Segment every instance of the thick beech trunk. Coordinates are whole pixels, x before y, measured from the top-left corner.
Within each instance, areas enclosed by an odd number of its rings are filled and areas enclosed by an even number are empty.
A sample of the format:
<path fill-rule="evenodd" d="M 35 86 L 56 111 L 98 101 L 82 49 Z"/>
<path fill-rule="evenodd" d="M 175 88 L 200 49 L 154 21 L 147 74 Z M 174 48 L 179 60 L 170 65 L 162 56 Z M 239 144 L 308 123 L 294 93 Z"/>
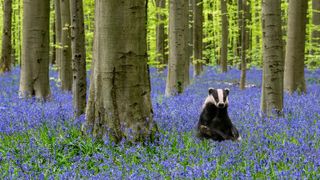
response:
<path fill-rule="evenodd" d="M 295 0 L 289 2 L 288 27 L 288 32 L 286 48 L 285 64 L 284 81 L 284 89 L 290 93 L 292 93 L 295 91 L 302 92 L 306 92 L 306 87 L 304 75 L 305 46 L 305 42 L 307 14 L 308 1 L 304 0 Z"/>
<path fill-rule="evenodd" d="M 262 14 L 263 46 L 263 72 L 261 104 L 261 115 L 272 116 L 274 112 L 281 114 L 283 107 L 283 76 L 284 70 L 283 47 L 282 35 L 281 10 L 281 2 L 278 0 L 263 0 L 262 5 Z"/>
<path fill-rule="evenodd" d="M 49 17 L 50 7 L 49 0 L 24 0 L 23 23 L 23 29 L 22 60 L 21 67 L 20 84 L 19 93 L 20 97 L 27 97 L 34 96 L 39 99 L 44 99 L 48 98 L 50 94 L 49 81 Z"/>
<path fill-rule="evenodd" d="M 71 25 L 72 45 L 72 51 L 73 73 L 73 89 L 72 87 L 73 95 L 73 105 L 75 112 L 75 116 L 79 116 L 85 112 L 86 102 L 86 85 L 87 87 L 86 78 L 86 61 L 85 38 L 84 21 L 83 6 L 83 2 L 78 0 L 70 0 L 71 17 L 72 19 Z"/>
<path fill-rule="evenodd" d="M 188 0 L 170 0 L 169 25 L 169 56 L 168 71 L 168 75 L 166 85 L 166 90 L 165 95 L 168 96 L 175 95 L 179 93 L 182 93 L 184 89 L 188 84 L 187 80 L 189 80 L 189 59 L 187 51 L 188 49 Z"/>
<path fill-rule="evenodd" d="M 125 138 L 131 141 L 138 141 L 152 138 L 157 129 L 152 117 L 153 112 L 150 95 L 150 82 L 147 61 L 146 30 L 146 0 L 127 1 L 109 0 L 96 0 L 95 21 L 94 60 L 92 70 L 89 98 L 86 113 L 86 122 L 83 126 L 83 131 L 89 131 L 96 137 L 102 138 L 106 133 L 113 140 L 117 142 Z"/>
<path fill-rule="evenodd" d="M 11 38 L 12 18 L 12 0 L 4 0 L 4 14 L 3 25 L 2 44 L 1 54 L 0 65 L 0 74 L 4 73 L 2 72 L 7 72 L 11 71 L 11 63 L 12 65 L 11 58 L 12 46 L 11 42 Z"/>

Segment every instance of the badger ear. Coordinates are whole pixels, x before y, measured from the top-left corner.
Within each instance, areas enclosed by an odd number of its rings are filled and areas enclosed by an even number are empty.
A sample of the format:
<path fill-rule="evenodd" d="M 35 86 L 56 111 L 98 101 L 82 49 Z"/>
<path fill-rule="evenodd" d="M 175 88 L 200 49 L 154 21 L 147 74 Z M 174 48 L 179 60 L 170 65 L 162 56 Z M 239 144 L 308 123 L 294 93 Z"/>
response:
<path fill-rule="evenodd" d="M 229 95 L 230 89 L 228 88 L 223 89 L 225 90 L 227 97 Z"/>
<path fill-rule="evenodd" d="M 209 88 L 208 91 L 209 95 L 213 93 L 214 89 L 215 88 Z"/>

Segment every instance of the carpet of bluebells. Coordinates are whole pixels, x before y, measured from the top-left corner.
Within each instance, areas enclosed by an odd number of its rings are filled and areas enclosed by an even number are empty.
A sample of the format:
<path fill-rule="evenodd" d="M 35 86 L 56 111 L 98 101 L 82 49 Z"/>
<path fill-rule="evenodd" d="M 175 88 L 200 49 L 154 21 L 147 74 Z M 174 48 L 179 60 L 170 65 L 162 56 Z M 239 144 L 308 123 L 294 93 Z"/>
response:
<path fill-rule="evenodd" d="M 164 97 L 166 73 L 158 73 L 155 69 L 151 69 L 152 97 L 154 112 L 154 118 L 160 129 L 160 135 L 159 142 L 155 143 L 129 145 L 125 143 L 115 144 L 109 141 L 99 142 L 81 134 L 80 125 L 85 118 L 73 119 L 72 95 L 59 90 L 56 72 L 50 71 L 50 80 L 52 95 L 50 102 L 40 102 L 32 99 L 24 100 L 18 98 L 19 74 L 19 69 L 0 77 L 0 179 L 65 179 L 74 178 L 151 179 L 192 178 L 207 179 L 255 179 L 259 178 L 292 179 L 320 179 L 320 70 L 312 71 L 306 70 L 307 94 L 303 95 L 294 94 L 290 96 L 285 94 L 284 111 L 285 117 L 272 119 L 260 119 L 259 114 L 261 78 L 262 74 L 261 70 L 253 69 L 249 70 L 247 75 L 248 89 L 240 91 L 237 83 L 240 75 L 240 71 L 233 69 L 224 74 L 217 73 L 216 69 L 209 67 L 202 76 L 191 80 L 191 84 L 183 94 L 168 98 Z M 229 116 L 240 132 L 242 137 L 242 142 L 214 142 L 210 140 L 199 141 L 195 136 L 195 127 L 205 98 L 209 87 L 222 88 L 226 87 L 230 88 L 229 105 Z"/>

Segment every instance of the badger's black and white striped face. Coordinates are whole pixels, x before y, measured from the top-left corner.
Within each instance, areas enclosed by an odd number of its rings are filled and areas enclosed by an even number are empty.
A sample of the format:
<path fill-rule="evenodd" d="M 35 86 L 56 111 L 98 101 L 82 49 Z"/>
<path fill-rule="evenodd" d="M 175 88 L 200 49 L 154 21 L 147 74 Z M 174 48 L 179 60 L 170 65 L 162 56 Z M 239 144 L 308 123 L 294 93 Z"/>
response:
<path fill-rule="evenodd" d="M 227 88 L 223 89 L 219 89 L 209 88 L 209 94 L 205 102 L 205 104 L 211 102 L 209 103 L 213 103 L 217 108 L 224 108 L 228 106 L 228 97 L 230 90 Z"/>

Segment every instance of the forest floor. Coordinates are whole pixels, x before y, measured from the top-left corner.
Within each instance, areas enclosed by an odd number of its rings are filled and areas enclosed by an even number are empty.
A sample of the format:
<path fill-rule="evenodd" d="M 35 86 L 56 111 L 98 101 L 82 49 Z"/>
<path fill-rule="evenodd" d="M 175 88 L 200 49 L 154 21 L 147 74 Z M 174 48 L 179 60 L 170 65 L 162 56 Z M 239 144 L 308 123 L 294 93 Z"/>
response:
<path fill-rule="evenodd" d="M 19 80 L 19 69 L 0 77 L 0 179 L 22 178 L 38 179 L 101 178 L 148 179 L 187 178 L 250 179 L 254 178 L 297 179 L 320 179 L 320 70 L 314 71 L 306 71 L 307 93 L 300 96 L 296 94 L 291 95 L 285 94 L 284 107 L 285 117 L 272 119 L 263 119 L 259 118 L 261 75 L 261 70 L 251 69 L 247 75 L 248 89 L 240 91 L 237 84 L 241 72 L 232 68 L 228 73 L 218 74 L 215 68 L 207 68 L 203 75 L 191 80 L 191 84 L 183 94 L 168 98 L 164 97 L 166 73 L 157 73 L 156 69 L 151 69 L 152 97 L 154 112 L 154 118 L 160 129 L 160 138 L 158 143 L 145 145 L 139 144 L 129 146 L 124 143 L 116 145 L 111 142 L 97 142 L 88 137 L 83 136 L 80 131 L 80 124 L 84 121 L 83 117 L 79 119 L 72 119 L 72 95 L 59 90 L 56 72 L 50 71 L 50 80 L 52 95 L 51 101 L 43 103 L 31 99 L 23 100 L 18 98 Z M 201 109 L 209 87 L 222 88 L 226 87 L 230 88 L 229 102 L 229 115 L 242 137 L 242 141 L 238 142 L 227 141 L 221 142 L 214 142 L 210 140 L 199 141 L 195 136 L 195 129 Z"/>

